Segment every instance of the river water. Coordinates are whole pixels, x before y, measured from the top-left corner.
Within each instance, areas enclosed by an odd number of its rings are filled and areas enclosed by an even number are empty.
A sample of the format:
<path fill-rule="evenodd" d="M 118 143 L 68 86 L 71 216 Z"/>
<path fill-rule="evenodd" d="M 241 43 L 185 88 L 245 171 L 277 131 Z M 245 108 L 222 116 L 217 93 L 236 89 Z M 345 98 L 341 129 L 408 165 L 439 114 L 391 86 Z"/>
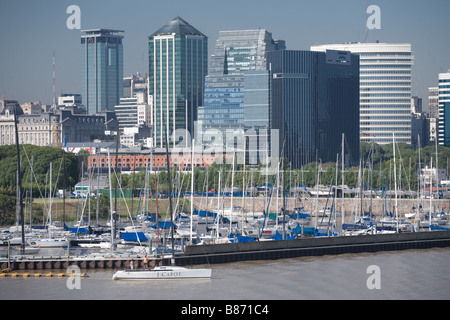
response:
<path fill-rule="evenodd" d="M 254 261 L 212 265 L 212 280 L 112 281 L 113 270 L 88 270 L 88 277 L 78 279 L 79 288 L 69 289 L 68 278 L 36 278 L 10 277 L 0 278 L 0 299 L 5 300 L 11 299 L 42 300 L 53 299 L 66 300 L 73 299 L 96 300 L 217 300 L 273 300 L 348 299 L 407 300 L 450 299 L 450 248 L 438 248 L 434 249 L 397 251 L 361 254 L 348 254 L 328 256 L 298 258 L 269 261 Z"/>

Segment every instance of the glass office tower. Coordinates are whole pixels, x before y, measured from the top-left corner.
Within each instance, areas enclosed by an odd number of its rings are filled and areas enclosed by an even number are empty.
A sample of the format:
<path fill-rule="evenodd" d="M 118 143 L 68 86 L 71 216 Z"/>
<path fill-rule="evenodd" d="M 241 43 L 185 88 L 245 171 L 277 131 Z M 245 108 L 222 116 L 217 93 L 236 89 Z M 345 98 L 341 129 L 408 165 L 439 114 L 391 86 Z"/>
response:
<path fill-rule="evenodd" d="M 439 74 L 438 99 L 439 120 L 438 123 L 438 139 L 439 144 L 446 147 L 450 147 L 450 69 L 448 73 L 443 73 Z"/>
<path fill-rule="evenodd" d="M 244 117 L 243 111 L 244 95 L 244 76 L 239 74 L 235 75 L 224 75 L 206 76 L 205 83 L 204 106 L 199 116 L 199 120 L 202 125 L 203 130 L 203 140 L 210 142 L 212 138 L 217 146 L 222 146 L 227 144 L 226 139 L 228 138 L 223 133 L 229 132 L 229 138 L 233 139 L 232 134 L 235 130 L 243 129 Z"/>
<path fill-rule="evenodd" d="M 204 85 L 204 80 L 207 73 L 207 37 L 180 17 L 176 17 L 167 24 L 149 36 L 149 91 L 150 101 L 153 105 L 155 147 L 165 147 L 165 132 L 170 145 L 172 147 L 184 141 L 189 145 L 194 132 L 194 123 L 197 119 L 197 108 L 203 105 Z M 172 134 L 178 129 L 187 135 L 173 139 Z"/>
<path fill-rule="evenodd" d="M 265 151 L 259 148 L 259 141 L 266 141 L 268 137 L 269 110 L 268 67 L 266 56 L 268 51 L 285 49 L 285 44 L 283 40 L 275 40 L 269 32 L 264 29 L 249 30 L 220 31 L 216 42 L 215 53 L 211 55 L 209 73 L 206 78 L 205 103 L 199 115 L 199 134 L 206 143 L 213 143 L 217 146 L 225 146 L 233 148 L 243 148 L 243 139 L 235 138 L 244 133 L 250 142 L 247 147 L 247 152 L 249 147 L 255 149 L 247 153 L 248 157 L 252 154 L 249 164 L 256 164 L 258 160 L 257 153 L 267 151 L 267 143 L 260 142 L 262 147 L 264 144 Z"/>
<path fill-rule="evenodd" d="M 360 113 L 361 141 L 372 142 L 379 144 L 387 144 L 392 143 L 392 134 L 395 133 L 396 142 L 411 143 L 411 74 L 413 59 L 410 44 L 364 43 L 347 43 L 343 44 L 335 44 L 312 46 L 311 51 L 324 51 L 328 49 L 349 51 L 360 56 Z"/>
<path fill-rule="evenodd" d="M 344 51 L 333 51 L 321 52 L 284 50 L 268 52 L 268 61 L 271 65 L 271 106 L 270 127 L 279 130 L 279 155 L 288 159 L 294 168 L 299 168 L 303 165 L 319 160 L 323 162 L 336 161 L 337 154 L 341 154 L 342 137 L 343 133 L 345 137 L 345 158 L 347 163 L 359 163 L 359 57 Z"/>
<path fill-rule="evenodd" d="M 120 30 L 100 29 L 82 30 L 81 42 L 82 46 L 82 94 L 83 104 L 86 108 L 88 114 L 95 114 L 101 111 L 106 110 L 113 111 L 115 105 L 119 104 L 120 99 L 123 95 L 123 49 L 122 42 L 123 36 L 119 34 L 125 32 Z"/>

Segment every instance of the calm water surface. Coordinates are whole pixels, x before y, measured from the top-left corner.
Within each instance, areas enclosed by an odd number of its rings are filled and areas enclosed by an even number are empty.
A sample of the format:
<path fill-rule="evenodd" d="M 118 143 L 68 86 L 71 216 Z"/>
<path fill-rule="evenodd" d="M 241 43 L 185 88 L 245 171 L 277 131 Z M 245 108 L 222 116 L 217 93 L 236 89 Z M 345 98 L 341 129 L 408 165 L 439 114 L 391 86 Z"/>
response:
<path fill-rule="evenodd" d="M 256 300 L 261 299 L 280 300 L 329 299 L 414 299 L 420 300 L 433 299 L 450 299 L 450 247 L 437 249 L 397 251 L 365 254 L 346 254 L 342 255 L 288 259 L 269 261 L 244 262 L 212 265 L 212 280 L 126 281 L 112 281 L 113 270 L 88 270 L 88 278 L 81 278 L 81 288 L 69 290 L 67 286 L 67 278 L 0 278 L 0 300 L 13 299 L 105 299 L 109 300 L 122 299 L 137 300 L 141 299 L 152 300 Z M 367 273 L 367 268 L 372 265 L 379 266 L 381 289 L 368 289 L 367 281 L 371 274 Z"/>

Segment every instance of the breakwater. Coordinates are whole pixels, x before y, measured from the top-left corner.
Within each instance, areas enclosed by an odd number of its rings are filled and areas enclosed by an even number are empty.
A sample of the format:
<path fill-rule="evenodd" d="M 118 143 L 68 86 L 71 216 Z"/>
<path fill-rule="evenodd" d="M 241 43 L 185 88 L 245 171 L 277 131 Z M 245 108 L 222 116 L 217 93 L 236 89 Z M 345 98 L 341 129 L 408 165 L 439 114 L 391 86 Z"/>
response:
<path fill-rule="evenodd" d="M 417 249 L 424 249 L 440 247 L 450 247 L 450 231 L 426 231 L 418 232 L 374 235 L 327 237 L 308 238 L 287 240 L 261 241 L 191 246 L 187 246 L 183 255 L 176 255 L 175 263 L 181 266 L 207 264 L 215 264 L 254 260 L 272 260 L 310 256 L 333 255 L 349 253 L 357 253 Z M 15 259 L 9 262 L 5 261 L 0 262 L 0 269 L 25 270 L 66 269 L 74 264 L 84 271 L 96 269 L 127 269 L 132 259 L 136 268 L 143 268 L 142 256 L 137 255 L 132 257 L 121 257 L 83 258 L 79 257 L 75 258 L 65 257 L 41 259 Z M 172 262 L 170 258 L 164 258 L 150 257 L 149 266 L 162 265 L 168 265 Z"/>
<path fill-rule="evenodd" d="M 138 256 L 126 257 L 113 257 L 115 256 L 101 258 L 79 257 L 74 258 L 60 257 L 34 258 L 27 258 L 11 259 L 11 261 L 0 261 L 0 270 L 28 270 L 26 271 L 35 270 L 37 271 L 42 270 L 64 270 L 71 266 L 77 266 L 82 270 L 111 269 L 128 269 L 131 261 L 133 261 L 135 268 L 142 268 L 144 267 L 142 259 L 143 255 L 138 257 Z M 157 265 L 161 265 L 165 263 L 162 258 L 153 257 L 149 259 L 149 266 L 153 267 Z"/>
<path fill-rule="evenodd" d="M 439 247 L 450 247 L 450 231 L 425 231 L 423 232 L 401 233 L 374 235 L 352 236 L 326 237 L 271 241 L 261 241 L 237 243 L 194 246 L 190 246 L 186 247 L 184 256 L 176 258 L 177 265 L 227 263 L 231 262 L 251 260 L 270 260 L 310 256 L 333 255 L 338 254 L 371 252 L 401 250 L 412 249 L 425 249 Z"/>

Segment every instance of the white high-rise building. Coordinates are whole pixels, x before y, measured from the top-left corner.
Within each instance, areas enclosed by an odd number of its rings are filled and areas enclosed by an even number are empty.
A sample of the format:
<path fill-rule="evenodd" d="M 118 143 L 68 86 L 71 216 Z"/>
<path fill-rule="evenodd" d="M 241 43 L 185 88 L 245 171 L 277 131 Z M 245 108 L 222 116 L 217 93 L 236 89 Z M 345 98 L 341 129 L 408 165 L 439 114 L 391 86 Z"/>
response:
<path fill-rule="evenodd" d="M 442 145 L 446 147 L 450 147 L 450 70 L 446 73 L 440 73 L 439 76 L 438 109 L 439 113 L 438 126 L 438 139 L 439 145 Z"/>
<path fill-rule="evenodd" d="M 397 142 L 411 143 L 411 72 L 414 58 L 411 51 L 411 45 L 406 43 L 402 44 L 391 44 L 390 43 L 351 43 L 311 46 L 312 51 L 340 50 L 349 51 L 360 56 L 360 141 L 369 142 L 373 141 L 378 144 L 385 144 L 392 143 L 393 131 Z"/>

